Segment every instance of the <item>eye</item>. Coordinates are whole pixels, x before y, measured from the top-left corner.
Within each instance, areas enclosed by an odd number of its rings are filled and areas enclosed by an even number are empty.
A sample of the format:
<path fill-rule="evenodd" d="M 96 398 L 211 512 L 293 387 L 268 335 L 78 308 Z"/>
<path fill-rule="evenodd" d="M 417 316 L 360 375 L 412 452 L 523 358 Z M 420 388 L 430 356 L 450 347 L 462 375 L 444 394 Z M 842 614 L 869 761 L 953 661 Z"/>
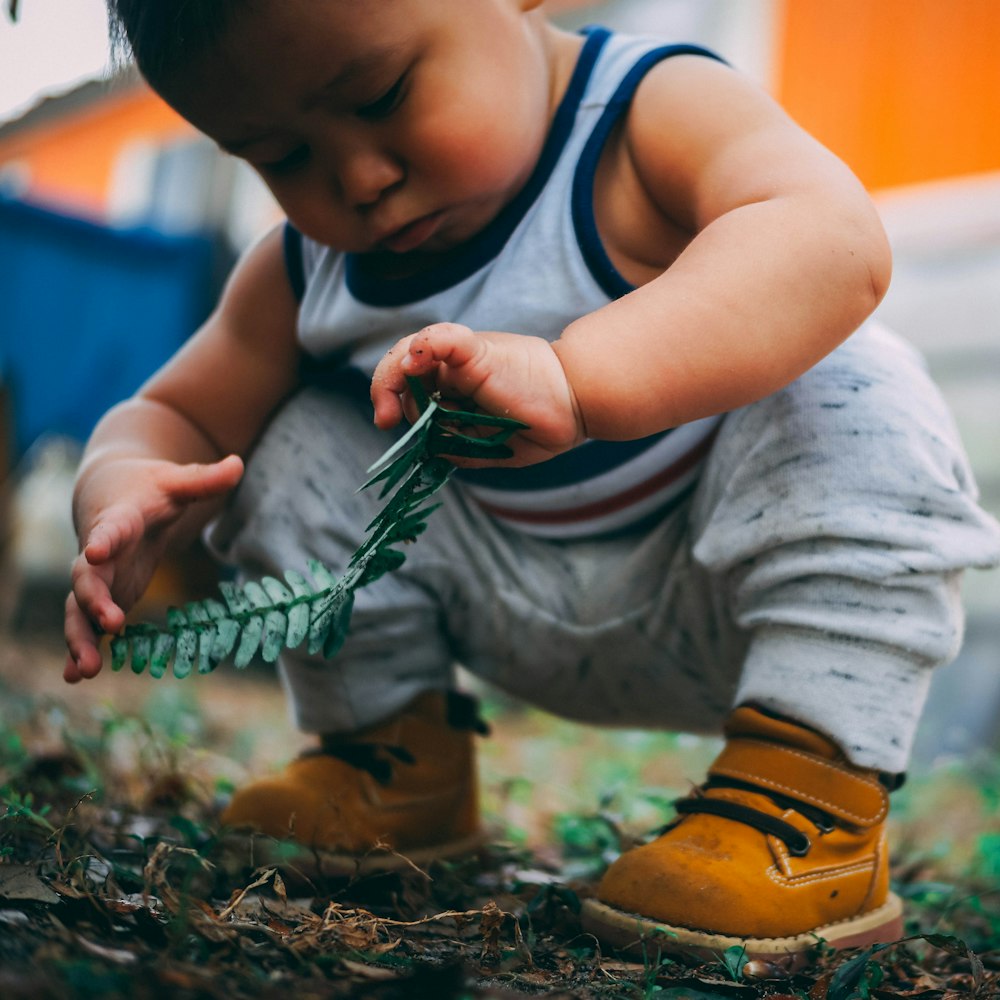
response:
<path fill-rule="evenodd" d="M 405 72 L 388 90 L 375 100 L 358 108 L 355 113 L 360 118 L 371 121 L 377 121 L 388 117 L 394 112 L 401 102 L 407 77 Z"/>
<path fill-rule="evenodd" d="M 258 164 L 259 169 L 272 174 L 281 174 L 290 172 L 305 163 L 309 155 L 309 148 L 303 145 L 297 147 L 284 156 L 277 160 Z"/>

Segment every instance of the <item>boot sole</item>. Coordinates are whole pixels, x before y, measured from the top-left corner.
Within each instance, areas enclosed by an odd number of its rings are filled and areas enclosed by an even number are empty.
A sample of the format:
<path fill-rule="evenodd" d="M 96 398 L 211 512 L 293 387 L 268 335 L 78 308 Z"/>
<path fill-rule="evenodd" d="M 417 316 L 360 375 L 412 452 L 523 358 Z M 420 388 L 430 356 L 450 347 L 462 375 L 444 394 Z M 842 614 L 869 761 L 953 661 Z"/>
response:
<path fill-rule="evenodd" d="M 584 901 L 580 917 L 584 930 L 618 950 L 646 959 L 652 947 L 664 954 L 676 953 L 712 960 L 728 948 L 735 946 L 744 947 L 748 958 L 762 959 L 794 970 L 808 963 L 808 952 L 814 951 L 821 942 L 837 950 L 899 940 L 903 935 L 902 902 L 895 894 L 890 893 L 885 904 L 856 918 L 825 925 L 807 933 L 787 937 L 755 938 L 711 933 L 653 921 L 646 917 L 618 910 L 594 899 Z"/>
<path fill-rule="evenodd" d="M 298 877 L 308 881 L 420 870 L 437 861 L 453 860 L 476 853 L 485 843 L 485 834 L 481 831 L 440 844 L 400 849 L 375 848 L 363 854 L 338 853 L 249 831 L 232 831 L 221 838 L 222 847 L 231 859 L 249 869 L 277 866 L 284 876 Z"/>

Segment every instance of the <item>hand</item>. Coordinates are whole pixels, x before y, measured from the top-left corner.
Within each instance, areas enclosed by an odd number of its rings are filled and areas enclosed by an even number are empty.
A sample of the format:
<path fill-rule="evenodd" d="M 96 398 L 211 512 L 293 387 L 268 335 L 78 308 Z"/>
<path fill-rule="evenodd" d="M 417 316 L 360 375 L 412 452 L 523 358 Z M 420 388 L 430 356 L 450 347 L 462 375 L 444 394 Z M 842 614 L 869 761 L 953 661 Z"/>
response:
<path fill-rule="evenodd" d="M 71 684 L 96 675 L 102 667 L 99 633 L 117 633 L 124 626 L 125 616 L 145 590 L 169 540 L 169 530 L 195 503 L 223 495 L 236 485 L 243 474 L 243 461 L 235 454 L 215 463 L 182 465 L 161 460 L 119 459 L 97 468 L 80 484 L 77 508 L 83 546 L 71 569 L 72 589 L 66 600 L 64 632 L 69 652 L 63 678 Z M 97 512 L 90 517 L 85 513 L 88 508 Z M 109 498 L 105 506 L 100 498 Z"/>
<path fill-rule="evenodd" d="M 462 467 L 524 466 L 544 461 L 581 443 L 586 436 L 573 393 L 562 367 L 550 344 L 542 338 L 499 332 L 476 332 L 459 324 L 443 323 L 431 326 L 398 342 L 382 359 L 373 374 L 372 391 L 376 425 L 383 430 L 396 426 L 404 415 L 412 422 L 419 414 L 405 382 L 407 376 L 420 376 L 429 391 L 438 393 L 443 404 L 519 419 L 529 427 L 513 436 L 508 443 L 515 455 L 505 460 L 453 459 Z"/>

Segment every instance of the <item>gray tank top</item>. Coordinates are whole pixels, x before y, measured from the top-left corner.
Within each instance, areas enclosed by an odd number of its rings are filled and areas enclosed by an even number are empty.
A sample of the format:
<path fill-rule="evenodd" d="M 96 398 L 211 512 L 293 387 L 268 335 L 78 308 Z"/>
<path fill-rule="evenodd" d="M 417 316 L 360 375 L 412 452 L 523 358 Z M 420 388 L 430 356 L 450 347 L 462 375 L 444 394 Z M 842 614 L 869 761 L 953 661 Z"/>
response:
<path fill-rule="evenodd" d="M 471 328 L 507 330 L 557 340 L 568 324 L 634 289 L 608 259 L 596 227 L 592 197 L 595 169 L 609 134 L 625 112 L 641 79 L 660 60 L 685 53 L 718 58 L 702 48 L 590 29 L 534 172 L 523 189 L 490 225 L 444 266 L 409 277 L 387 280 L 366 268 L 367 257 L 330 250 L 287 227 L 285 243 L 290 278 L 300 300 L 298 336 L 306 355 L 358 370 L 369 378 L 381 356 L 400 338 L 435 322 L 458 322 Z M 493 514 L 525 532 L 555 538 L 585 537 L 620 531 L 654 518 L 689 492 L 721 418 L 711 417 L 631 442 L 589 441 L 547 462 L 522 469 L 461 470 L 453 482 Z"/>

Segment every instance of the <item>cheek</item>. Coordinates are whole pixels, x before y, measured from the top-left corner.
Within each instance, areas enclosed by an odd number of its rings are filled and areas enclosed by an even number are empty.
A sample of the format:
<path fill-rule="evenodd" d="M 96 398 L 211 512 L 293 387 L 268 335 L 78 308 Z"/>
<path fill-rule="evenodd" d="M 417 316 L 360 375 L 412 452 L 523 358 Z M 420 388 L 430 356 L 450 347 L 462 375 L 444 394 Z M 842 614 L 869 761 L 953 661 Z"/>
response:
<path fill-rule="evenodd" d="M 494 101 L 463 109 L 462 113 L 450 115 L 445 119 L 428 122 L 423 135 L 416 145 L 421 166 L 457 190 L 480 190 L 503 189 L 526 178 L 536 161 L 545 137 L 545 118 L 519 113 L 521 109 L 501 105 Z"/>
<path fill-rule="evenodd" d="M 352 228 L 349 221 L 336 205 L 334 199 L 323 193 L 318 184 L 300 184 L 285 182 L 269 182 L 265 179 L 267 186 L 292 225 L 306 236 L 320 243 L 339 249 L 349 251 L 363 249 L 357 244 L 358 235 Z"/>
<path fill-rule="evenodd" d="M 310 199 L 302 189 L 288 183 L 279 181 L 273 181 L 258 173 L 283 212 L 297 229 L 309 236 L 314 236 L 309 230 L 310 214 L 309 208 Z"/>

